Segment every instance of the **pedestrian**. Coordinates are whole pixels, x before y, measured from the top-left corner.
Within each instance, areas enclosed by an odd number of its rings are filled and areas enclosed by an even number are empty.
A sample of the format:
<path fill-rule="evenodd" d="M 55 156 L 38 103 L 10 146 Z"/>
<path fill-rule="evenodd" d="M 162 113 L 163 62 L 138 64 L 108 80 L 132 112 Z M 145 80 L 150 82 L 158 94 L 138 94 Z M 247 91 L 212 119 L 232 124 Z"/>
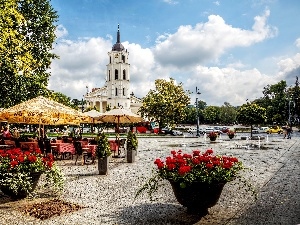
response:
<path fill-rule="evenodd" d="M 285 139 L 287 136 L 287 127 L 285 126 L 282 127 L 284 136 L 283 138 Z"/>
<path fill-rule="evenodd" d="M 287 139 L 291 139 L 292 128 L 289 126 L 287 128 Z"/>
<path fill-rule="evenodd" d="M 3 140 L 4 139 L 10 139 L 11 138 L 11 134 L 8 128 L 9 127 L 5 127 L 2 133 Z"/>
<path fill-rule="evenodd" d="M 13 136 L 16 140 L 17 139 L 21 136 L 20 135 L 18 128 L 14 127 L 13 130 Z"/>

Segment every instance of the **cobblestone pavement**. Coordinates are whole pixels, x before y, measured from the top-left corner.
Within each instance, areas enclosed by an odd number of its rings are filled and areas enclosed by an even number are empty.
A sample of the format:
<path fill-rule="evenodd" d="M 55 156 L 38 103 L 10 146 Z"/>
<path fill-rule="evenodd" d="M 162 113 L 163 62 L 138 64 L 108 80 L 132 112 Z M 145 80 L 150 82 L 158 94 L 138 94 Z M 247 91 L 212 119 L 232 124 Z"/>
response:
<path fill-rule="evenodd" d="M 105 176 L 98 175 L 97 165 L 75 166 L 73 161 L 60 161 L 59 165 L 66 177 L 66 187 L 61 199 L 87 207 L 85 209 L 41 221 L 21 213 L 16 209 L 28 200 L 12 202 L 0 192 L 0 224 L 11 225 L 33 224 L 42 225 L 72 225 L 76 224 L 85 225 L 93 224 L 98 225 L 168 225 L 210 225 L 271 224 L 295 225 L 300 223 L 300 211 L 299 207 L 300 195 L 300 170 L 299 166 L 300 154 L 300 144 L 299 137 L 292 138 L 292 140 L 282 139 L 282 136 L 274 136 L 270 135 L 269 139 L 252 141 L 246 140 L 242 141 L 240 136 L 230 141 L 226 136 L 214 143 L 202 138 L 158 138 L 139 138 L 138 154 L 135 163 L 127 163 L 123 160 L 111 160 L 109 175 Z M 198 149 L 203 150 L 211 148 L 218 154 L 226 154 L 236 156 L 248 167 L 253 170 L 245 175 L 245 178 L 250 180 L 258 190 L 259 197 L 256 201 L 250 193 L 239 189 L 237 180 L 227 183 L 217 204 L 209 209 L 209 214 L 201 218 L 196 216 L 187 214 L 186 209 L 179 204 L 173 194 L 171 187 L 168 182 L 156 194 L 157 201 L 152 202 L 144 196 L 134 201 L 134 196 L 137 190 L 151 174 L 151 170 L 154 166 L 153 161 L 157 158 L 162 158 L 170 154 L 170 150 L 182 149 L 188 151 Z M 36 196 L 43 194 L 37 191 Z"/>
<path fill-rule="evenodd" d="M 244 225 L 280 225 L 278 224 L 287 225 L 293 225 L 300 224 L 300 151 L 299 140 L 294 146 L 281 157 L 282 167 L 278 170 L 267 184 L 261 189 L 259 200 L 253 204 L 243 213 L 238 217 L 231 220 L 228 224 Z"/>

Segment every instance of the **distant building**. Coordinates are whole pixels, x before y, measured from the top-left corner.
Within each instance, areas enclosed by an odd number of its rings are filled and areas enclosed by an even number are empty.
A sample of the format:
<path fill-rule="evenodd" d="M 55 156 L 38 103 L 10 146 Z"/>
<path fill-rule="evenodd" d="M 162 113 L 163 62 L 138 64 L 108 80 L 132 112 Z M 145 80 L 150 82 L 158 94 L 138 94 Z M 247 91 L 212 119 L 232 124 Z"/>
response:
<path fill-rule="evenodd" d="M 129 53 L 120 42 L 120 33 L 119 26 L 118 24 L 117 38 L 117 42 L 113 45 L 112 49 L 108 54 L 109 58 L 109 62 L 107 65 L 106 79 L 105 86 L 100 88 L 92 88 L 91 92 L 88 92 L 83 98 L 87 101 L 86 107 L 94 107 L 102 113 L 104 113 L 109 107 L 110 109 L 117 108 L 123 108 L 136 113 L 141 106 L 142 102 L 140 98 L 135 97 L 133 93 L 134 92 L 130 93 L 130 74 Z"/>

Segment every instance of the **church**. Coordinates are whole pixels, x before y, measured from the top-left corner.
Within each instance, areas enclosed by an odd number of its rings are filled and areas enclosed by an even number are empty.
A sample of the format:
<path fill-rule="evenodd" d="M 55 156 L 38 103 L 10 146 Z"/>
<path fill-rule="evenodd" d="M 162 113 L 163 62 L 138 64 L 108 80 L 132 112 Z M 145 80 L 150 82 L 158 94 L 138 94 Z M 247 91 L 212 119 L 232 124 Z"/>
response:
<path fill-rule="evenodd" d="M 92 88 L 91 92 L 86 93 L 84 97 L 86 103 L 86 107 L 96 108 L 100 113 L 104 113 L 108 109 L 119 108 L 123 108 L 137 114 L 138 109 L 142 106 L 142 102 L 140 98 L 135 97 L 133 92 L 130 93 L 130 74 L 129 53 L 120 42 L 120 30 L 118 24 L 117 40 L 112 49 L 108 54 L 108 62 L 106 72 L 106 79 L 105 86 L 100 88 Z"/>

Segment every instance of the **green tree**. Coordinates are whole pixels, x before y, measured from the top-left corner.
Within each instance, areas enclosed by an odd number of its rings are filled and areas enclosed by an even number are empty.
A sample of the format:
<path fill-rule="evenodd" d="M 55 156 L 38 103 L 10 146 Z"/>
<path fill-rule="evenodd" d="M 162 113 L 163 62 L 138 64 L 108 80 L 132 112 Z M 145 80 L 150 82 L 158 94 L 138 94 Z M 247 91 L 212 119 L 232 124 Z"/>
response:
<path fill-rule="evenodd" d="M 250 125 L 251 127 L 251 138 L 252 136 L 252 129 L 254 124 L 258 124 L 265 123 L 266 119 L 266 109 L 254 103 L 251 104 L 249 103 L 245 104 L 243 104 L 239 109 L 237 113 L 237 121 L 245 125 Z"/>
<path fill-rule="evenodd" d="M 1 28 L 0 37 L 0 83 L 1 87 L 0 94 L 1 101 L 0 103 L 0 107 L 8 107 L 17 103 L 15 95 L 19 97 L 23 91 L 25 91 L 22 85 L 22 82 L 27 79 L 31 79 L 34 68 L 31 66 L 36 63 L 30 51 L 31 45 L 25 40 L 25 36 L 20 32 L 22 25 L 26 23 L 26 21 L 22 14 L 17 10 L 17 2 L 14 0 L 0 0 L 0 30 Z"/>
<path fill-rule="evenodd" d="M 286 91 L 287 87 L 286 81 L 283 81 L 283 80 L 273 85 L 268 85 L 264 88 L 263 92 L 264 96 L 262 100 L 261 102 L 260 100 L 260 106 L 264 107 L 268 116 L 267 121 L 270 124 L 276 123 L 279 124 L 285 123 L 287 119 L 288 115 L 287 104 L 287 102 L 288 104 Z"/>
<path fill-rule="evenodd" d="M 55 58 L 54 54 L 50 52 L 55 38 L 55 24 L 57 17 L 56 13 L 52 8 L 48 0 L 0 0 L 0 26 L 1 30 L 0 39 L 0 55 L 1 59 L 0 76 L 0 82 L 1 86 L 0 95 L 1 101 L 0 106 L 5 108 L 40 95 L 48 96 L 48 92 L 47 87 L 50 74 L 46 70 L 50 68 L 51 59 Z"/>
<path fill-rule="evenodd" d="M 203 111 L 204 118 L 206 123 L 210 123 L 215 124 L 220 122 L 220 107 L 216 106 L 210 106 L 206 107 Z"/>
<path fill-rule="evenodd" d="M 182 121 L 186 116 L 186 107 L 190 101 L 189 93 L 185 92 L 181 82 L 179 85 L 175 84 L 175 80 L 170 77 L 170 81 L 162 80 L 164 79 L 159 79 L 155 81 L 155 90 L 150 90 L 147 95 L 143 99 L 143 104 L 140 108 L 139 111 L 142 115 L 154 120 L 159 123 L 159 128 L 161 129 L 163 125 L 169 125 L 171 126 L 179 121 Z"/>
<path fill-rule="evenodd" d="M 223 103 L 225 104 L 220 107 L 220 112 L 219 116 L 220 118 L 220 122 L 223 124 L 231 124 L 236 121 L 237 110 L 236 109 L 234 106 L 230 105 L 230 103 L 226 102 Z"/>
<path fill-rule="evenodd" d="M 50 92 L 49 96 L 48 97 L 55 101 L 70 107 L 75 109 L 74 106 L 71 101 L 71 98 L 59 92 Z"/>

